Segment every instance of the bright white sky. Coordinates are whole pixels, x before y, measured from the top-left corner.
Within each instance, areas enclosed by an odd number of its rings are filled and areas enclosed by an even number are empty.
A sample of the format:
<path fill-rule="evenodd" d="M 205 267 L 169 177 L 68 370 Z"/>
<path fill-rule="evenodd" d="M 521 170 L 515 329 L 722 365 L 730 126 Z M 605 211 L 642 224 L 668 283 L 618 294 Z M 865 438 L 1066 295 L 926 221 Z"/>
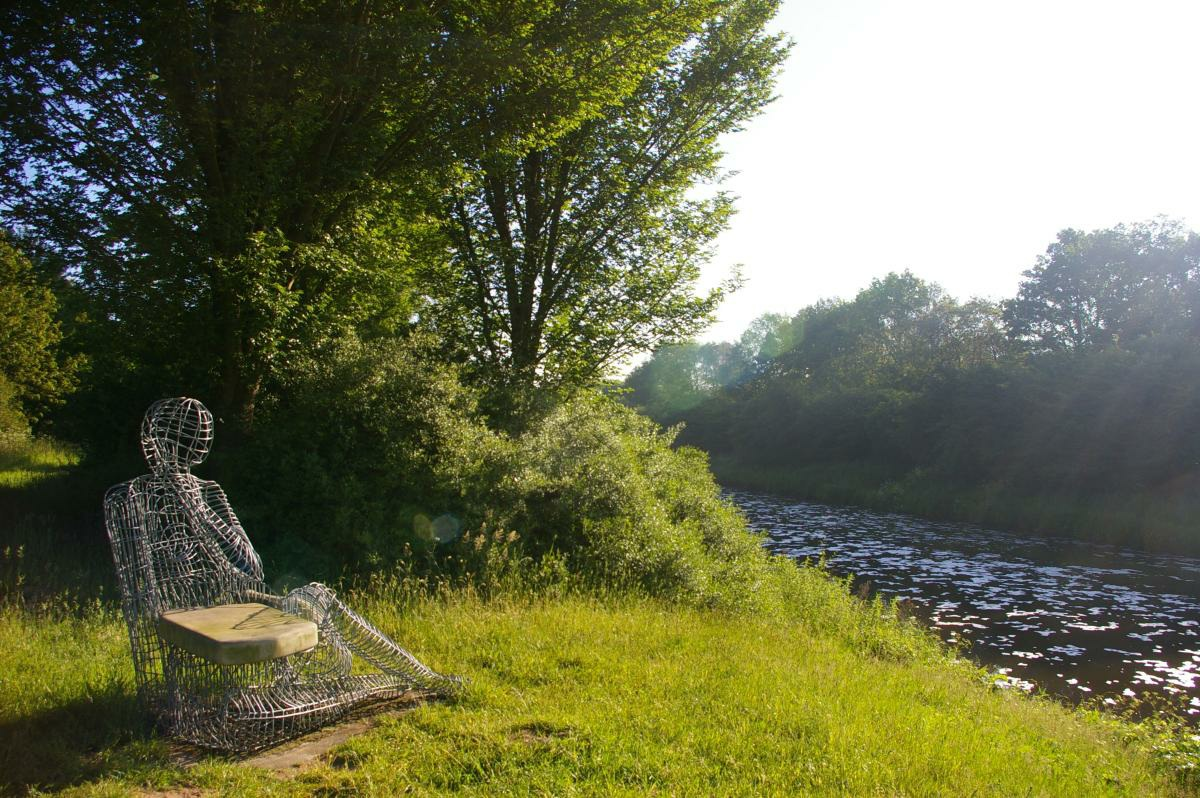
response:
<path fill-rule="evenodd" d="M 822 297 L 851 297 L 877 276 L 906 268 L 959 296 L 1011 297 L 1021 277 L 1062 228 L 1096 229 L 1164 214 L 1200 227 L 1200 3 L 1195 0 L 1012 0 L 999 4 L 972 0 L 785 0 L 777 23 L 796 43 L 777 88 L 778 100 L 725 144 L 725 167 L 740 173 L 726 181 L 739 210 L 705 273 L 706 285 L 723 279 L 732 264 L 743 264 L 745 288 L 727 300 L 706 340 L 734 340 L 754 317 L 769 311 L 791 313 Z"/>

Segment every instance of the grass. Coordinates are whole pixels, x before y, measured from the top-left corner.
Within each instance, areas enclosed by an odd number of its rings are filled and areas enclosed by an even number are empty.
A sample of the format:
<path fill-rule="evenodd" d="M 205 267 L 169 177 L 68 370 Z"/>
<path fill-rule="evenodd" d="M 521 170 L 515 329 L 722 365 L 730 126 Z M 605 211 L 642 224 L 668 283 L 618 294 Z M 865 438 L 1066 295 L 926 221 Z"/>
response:
<path fill-rule="evenodd" d="M 596 595 L 551 580 L 535 591 L 518 571 L 500 569 L 505 582 L 462 588 L 430 587 L 410 577 L 382 577 L 345 591 L 349 602 L 437 669 L 469 677 L 467 693 L 455 703 L 431 704 L 383 723 L 335 750 L 331 757 L 291 780 L 214 755 L 187 769 L 176 764 L 135 703 L 126 627 L 114 607 L 103 534 L 89 515 L 71 525 L 70 495 L 98 495 L 53 454 L 39 455 L 44 471 L 24 467 L 34 458 L 2 464 L 33 474 L 10 493 L 25 512 L 5 519 L 0 567 L 0 794 L 136 795 L 148 789 L 181 789 L 226 795 L 796 795 L 1181 795 L 1190 790 L 1196 743 L 1161 726 L 1140 725 L 995 688 L 985 675 L 886 604 L 852 599 L 845 581 L 778 561 L 756 589 L 778 592 L 755 613 L 693 608 L 628 594 Z"/>
<path fill-rule="evenodd" d="M 438 668 L 470 677 L 469 690 L 457 703 L 426 705 L 341 746 L 328 761 L 287 782 L 255 768 L 213 757 L 186 771 L 170 764 L 165 748 L 139 717 L 133 696 L 124 626 L 103 604 L 75 613 L 5 607 L 0 618 L 0 784 L 16 794 L 34 788 L 83 795 L 126 795 L 151 787 L 192 787 L 230 795 L 386 794 L 547 795 L 792 795 L 1183 795 L 1167 769 L 1117 721 L 990 687 L 971 665 L 952 660 L 926 637 L 861 609 L 863 627 L 881 636 L 911 638 L 909 648 L 864 653 L 861 630 L 834 630 L 822 618 L 760 618 L 686 609 L 646 599 L 575 596 L 482 600 L 466 590 L 414 601 L 386 586 L 352 597 L 372 618 Z"/>
<path fill-rule="evenodd" d="M 25 488 L 45 479 L 65 474 L 69 468 L 79 463 L 79 453 L 72 448 L 52 440 L 15 438 L 0 442 L 0 489 L 10 489 Z"/>
<path fill-rule="evenodd" d="M 114 592 L 111 555 L 103 527 L 101 499 L 107 486 L 118 480 L 102 469 L 83 470 L 76 467 L 81 459 L 78 450 L 49 439 L 10 439 L 0 444 L 0 602 L 36 605 L 66 602 L 83 607 Z"/>

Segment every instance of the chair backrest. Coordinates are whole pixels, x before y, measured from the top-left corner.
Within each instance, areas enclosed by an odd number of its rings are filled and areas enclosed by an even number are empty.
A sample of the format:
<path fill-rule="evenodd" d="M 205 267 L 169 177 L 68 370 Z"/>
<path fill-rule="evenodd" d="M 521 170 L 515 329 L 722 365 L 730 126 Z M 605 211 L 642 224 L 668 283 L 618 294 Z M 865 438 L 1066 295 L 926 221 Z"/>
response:
<path fill-rule="evenodd" d="M 146 511 L 146 477 L 139 478 L 110 488 L 105 497 L 104 506 L 106 525 L 116 568 L 118 584 L 121 593 L 122 613 L 128 628 L 138 694 L 144 702 L 155 704 L 161 699 L 161 645 L 154 627 L 161 612 L 155 575 L 146 543 L 146 528 L 149 515 Z"/>
<path fill-rule="evenodd" d="M 111 488 L 105 496 L 105 518 L 122 598 L 122 611 L 129 630 L 137 686 L 142 699 L 153 703 L 161 698 L 162 644 L 155 629 L 159 615 L 168 610 L 215 606 L 243 601 L 249 591 L 263 591 L 261 562 L 216 483 L 201 481 L 190 473 L 190 466 L 202 461 L 212 440 L 212 417 L 198 401 L 181 398 L 157 401 L 148 411 L 142 427 L 142 445 L 152 472 Z"/>

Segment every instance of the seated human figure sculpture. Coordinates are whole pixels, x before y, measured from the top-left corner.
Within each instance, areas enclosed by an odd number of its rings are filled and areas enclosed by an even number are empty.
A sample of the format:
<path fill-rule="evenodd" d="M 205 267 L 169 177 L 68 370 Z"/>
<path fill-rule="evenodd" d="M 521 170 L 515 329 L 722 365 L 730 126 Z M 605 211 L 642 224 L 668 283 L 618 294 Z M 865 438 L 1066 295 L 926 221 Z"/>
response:
<path fill-rule="evenodd" d="M 263 748 L 333 720 L 364 703 L 400 696 L 413 689 L 448 695 L 461 688 L 461 679 L 438 675 L 348 607 L 327 586 L 313 583 L 279 596 L 266 587 L 261 561 L 218 483 L 196 478 L 189 469 L 205 460 L 213 439 L 213 417 L 200 401 L 181 397 L 156 401 L 145 414 L 140 441 L 151 472 L 111 488 L 105 498 L 105 516 L 122 596 L 122 610 L 129 629 L 138 695 L 158 715 L 168 733 L 204 746 L 242 752 Z"/>

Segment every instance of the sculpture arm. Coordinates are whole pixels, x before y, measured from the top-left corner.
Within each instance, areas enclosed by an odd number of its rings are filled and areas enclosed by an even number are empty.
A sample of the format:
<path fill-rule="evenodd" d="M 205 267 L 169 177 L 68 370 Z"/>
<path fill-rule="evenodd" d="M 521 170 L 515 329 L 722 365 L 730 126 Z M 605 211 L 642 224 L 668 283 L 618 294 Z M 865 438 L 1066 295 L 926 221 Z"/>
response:
<path fill-rule="evenodd" d="M 204 526 L 214 534 L 223 553 L 237 569 L 258 580 L 263 580 L 263 569 L 260 557 L 255 550 L 232 508 L 225 493 L 218 483 L 208 480 L 198 480 L 203 507 L 202 511 Z"/>

